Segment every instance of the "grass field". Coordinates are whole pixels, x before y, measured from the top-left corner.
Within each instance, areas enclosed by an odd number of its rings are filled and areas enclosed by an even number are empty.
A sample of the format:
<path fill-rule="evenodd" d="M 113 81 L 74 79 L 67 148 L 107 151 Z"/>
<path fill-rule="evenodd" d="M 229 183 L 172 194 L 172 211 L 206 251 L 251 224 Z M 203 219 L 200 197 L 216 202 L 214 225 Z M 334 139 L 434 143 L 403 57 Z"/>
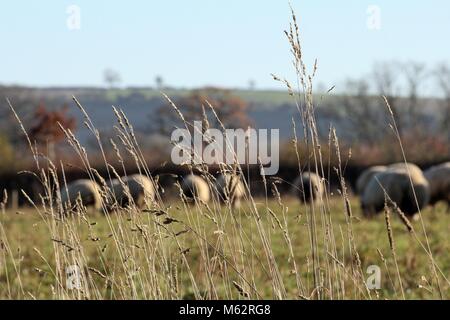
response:
<path fill-rule="evenodd" d="M 292 98 L 283 90 L 270 90 L 260 89 L 256 90 L 236 89 L 229 89 L 231 94 L 242 99 L 248 103 L 261 104 L 272 106 L 276 106 L 284 104 L 292 104 Z M 124 98 L 128 97 L 132 94 L 142 94 L 146 99 L 157 98 L 161 98 L 161 90 L 151 88 L 120 88 L 116 89 L 110 89 L 104 92 L 107 99 L 113 103 L 116 103 L 119 98 Z M 162 91 L 171 97 L 175 98 L 188 96 L 192 91 L 193 89 L 164 88 Z M 329 98 L 321 94 L 317 94 L 316 98 L 321 100 Z M 82 97 L 81 93 L 79 96 Z"/>
<path fill-rule="evenodd" d="M 384 211 L 372 219 L 362 218 L 357 197 L 349 195 L 345 174 L 346 161 L 352 154 L 342 154 L 336 129 L 332 124 L 328 129 L 328 142 L 321 141 L 316 120 L 313 86 L 317 65 L 310 69 L 304 64 L 296 16 L 292 11 L 291 24 L 285 34 L 290 46 L 297 78 L 293 83 L 275 74 L 273 79 L 286 87 L 288 95 L 272 94 L 272 99 L 293 99 L 303 128 L 296 128 L 296 122 L 286 123 L 295 133 L 292 142 L 299 170 L 292 172 L 292 179 L 300 174 L 300 182 L 294 182 L 298 195 L 312 195 L 312 202 L 302 206 L 299 200 L 280 193 L 277 185 L 287 182 L 278 177 L 265 177 L 260 155 L 252 148 L 262 172 L 255 182 L 246 176 L 236 154 L 228 163 L 195 161 L 186 164 L 190 172 L 199 176 L 195 188 L 183 186 L 186 181 L 177 176 L 173 186 L 163 188 L 157 175 L 152 175 L 131 124 L 122 110 L 114 108 L 116 137 L 105 144 L 84 107 L 74 98 L 87 127 L 96 139 L 104 164 L 92 166 L 91 157 L 72 132 L 58 123 L 69 144 L 75 151 L 90 182 L 83 181 L 84 188 L 71 191 L 64 165 L 39 151 L 13 107 L 8 101 L 29 146 L 36 166 L 31 172 L 42 184 L 43 192 L 33 198 L 21 190 L 31 207 L 15 212 L 4 210 L 9 201 L 6 191 L 0 204 L 0 298 L 11 299 L 417 299 L 450 299 L 450 215 L 444 206 L 422 208 L 418 220 L 410 221 L 403 213 L 405 207 L 420 207 L 417 195 L 418 190 L 423 190 L 425 199 L 430 188 L 424 176 L 419 189 L 409 169 L 398 174 L 408 175 L 408 186 L 400 179 L 392 182 L 399 192 L 397 199 L 384 191 Z M 394 111 L 385 97 L 388 124 L 396 139 L 396 150 L 405 164 L 408 160 Z M 220 166 L 220 175 L 229 174 L 243 184 L 239 197 L 236 185 L 220 186 L 210 167 L 211 163 Z M 141 173 L 137 187 L 126 181 L 125 159 L 131 159 Z M 207 125 L 213 120 L 226 130 L 213 106 L 209 106 L 211 114 L 207 115 L 204 108 L 200 119 Z M 187 128 L 194 128 L 167 94 L 165 99 Z M 106 157 L 105 150 L 113 150 L 122 168 L 115 168 Z M 331 195 L 331 166 L 339 179 L 338 190 Z M 239 210 L 233 209 L 233 201 L 242 197 L 243 204 Z M 253 183 L 265 197 L 255 199 Z M 98 213 L 85 207 L 84 203 L 97 205 Z M 107 174 L 101 176 L 98 170 L 105 167 Z M 415 175 L 420 178 L 422 172 L 418 167 Z M 300 141 L 297 132 L 304 132 Z M 382 202 L 374 206 L 383 208 Z M 197 152 L 188 148 L 191 155 Z"/>
<path fill-rule="evenodd" d="M 313 292 L 313 265 L 307 209 L 295 199 L 286 199 L 286 206 L 281 207 L 277 201 L 261 199 L 256 205 L 271 250 L 265 249 L 254 218 L 250 217 L 245 205 L 233 215 L 223 207 L 220 216 L 185 206 L 181 202 L 168 209 L 165 213 L 145 212 L 138 214 L 120 213 L 107 218 L 101 214 L 91 213 L 84 218 L 74 217 L 61 221 L 46 217 L 45 212 L 28 209 L 0 214 L 0 298 L 46 299 L 68 297 L 116 299 L 129 298 L 273 298 L 286 298 L 290 299 L 309 298 L 307 294 Z M 399 282 L 400 277 L 406 298 L 440 298 L 433 280 L 430 261 L 418 242 L 397 217 L 391 217 L 392 228 L 399 271 L 398 276 L 390 247 L 383 213 L 371 220 L 361 219 L 357 199 L 351 201 L 353 213 L 352 229 L 363 272 L 369 277 L 367 266 L 378 265 L 381 271 L 381 286 L 379 290 L 364 291 L 354 278 L 354 257 L 349 252 L 348 228 L 342 198 L 330 199 L 330 218 L 335 241 L 324 241 L 322 236 L 317 237 L 319 269 L 324 287 L 337 287 L 332 293 L 323 292 L 323 298 L 351 299 L 355 298 L 392 299 L 401 298 Z M 444 275 L 450 276 L 450 214 L 445 213 L 445 206 L 439 206 L 434 210 L 428 208 L 422 213 L 434 259 Z M 57 285 L 64 279 L 63 266 L 69 266 L 72 258 L 79 264 L 83 261 L 82 267 L 88 280 L 83 293 L 68 290 L 61 293 L 66 284 Z M 326 223 L 316 214 L 317 235 L 325 235 Z M 448 284 L 441 279 L 441 293 L 448 299 L 450 292 Z M 413 222 L 414 228 L 420 240 L 425 242 L 419 222 Z M 294 266 L 286 239 L 287 231 L 298 273 L 293 270 Z M 331 249 L 327 249 L 328 243 L 335 243 L 337 256 L 332 258 Z M 276 265 L 268 261 L 267 252 L 272 252 Z M 280 281 L 275 285 L 274 274 L 279 274 Z M 334 280 L 329 286 L 327 280 Z M 298 288 L 304 288 L 303 295 Z M 277 272 L 270 270 L 276 266 Z"/>

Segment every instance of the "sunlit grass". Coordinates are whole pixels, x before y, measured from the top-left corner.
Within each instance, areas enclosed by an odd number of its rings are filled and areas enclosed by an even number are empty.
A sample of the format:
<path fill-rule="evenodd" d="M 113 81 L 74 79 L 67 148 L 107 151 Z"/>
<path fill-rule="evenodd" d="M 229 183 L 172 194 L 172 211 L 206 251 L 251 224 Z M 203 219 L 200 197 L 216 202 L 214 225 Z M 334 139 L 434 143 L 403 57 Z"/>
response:
<path fill-rule="evenodd" d="M 52 287 L 56 287 L 55 278 L 47 262 L 55 269 L 53 244 L 59 239 L 53 239 L 40 216 L 33 209 L 24 209 L 21 213 L 10 212 L 0 215 L 0 222 L 5 232 L 19 272 L 15 272 L 10 260 L 0 274 L 0 298 L 22 297 L 19 281 L 19 274 L 25 298 L 53 298 Z M 90 212 L 89 224 L 75 217 L 70 218 L 80 233 L 81 244 L 87 257 L 89 271 L 105 298 L 119 298 L 114 291 L 114 285 L 97 274 L 93 270 L 119 278 L 120 267 L 116 272 L 114 264 L 121 258 L 117 253 L 109 224 L 102 214 Z M 395 271 L 390 251 L 383 215 L 370 220 L 354 218 L 354 234 L 364 272 L 369 265 L 378 265 L 381 269 L 381 289 L 376 291 L 380 298 L 398 298 L 396 285 L 392 283 L 389 276 L 395 281 Z M 393 229 L 401 275 L 405 292 L 407 298 L 435 298 L 437 293 L 428 291 L 427 283 L 430 279 L 430 265 L 427 257 L 399 219 L 393 219 Z M 226 292 L 225 286 L 221 284 L 224 272 L 234 272 L 222 259 L 215 258 L 218 264 L 210 276 L 205 274 L 202 252 L 198 239 L 191 231 L 177 237 L 182 248 L 189 249 L 185 255 L 201 292 L 207 292 L 207 278 L 212 277 L 217 283 L 218 298 L 240 298 L 239 292 Z M 435 210 L 428 208 L 423 213 L 432 251 L 437 262 L 445 274 L 450 274 L 450 239 L 450 215 L 445 213 L 445 206 L 438 206 Z M 309 233 L 303 206 L 294 199 L 287 199 L 288 214 L 287 218 L 289 231 L 301 277 L 307 283 L 312 274 L 308 259 L 310 252 Z M 245 205 L 242 210 L 234 215 L 243 229 L 242 235 L 249 238 L 243 241 L 244 245 L 242 249 L 247 264 L 254 259 L 255 265 L 252 276 L 255 286 L 259 291 L 263 298 L 274 298 L 271 289 L 271 280 L 266 271 L 261 268 L 256 259 L 264 259 L 264 251 L 260 242 L 248 240 L 255 236 L 256 228 L 252 219 L 246 216 Z M 283 276 L 288 298 L 295 299 L 299 297 L 286 245 L 275 221 L 268 215 L 262 215 L 263 226 L 269 233 L 274 255 Z M 230 216 L 227 220 L 225 230 L 217 230 L 215 224 L 203 216 L 196 210 L 192 208 L 191 219 L 201 219 L 201 230 L 195 230 L 206 236 L 211 244 L 215 244 L 219 237 L 231 238 L 229 244 L 226 240 L 221 250 L 227 260 L 239 262 L 233 258 L 237 253 L 232 238 L 237 235 Z M 345 219 L 341 198 L 333 198 L 330 205 L 334 232 L 337 239 L 342 231 L 343 242 L 337 241 L 337 252 L 347 260 L 352 259 L 346 253 L 347 247 L 345 231 Z M 192 286 L 185 268 L 181 265 L 178 269 L 180 298 L 193 298 Z M 178 232 L 186 229 L 184 223 L 187 219 L 179 204 L 172 206 L 168 213 L 179 222 L 170 223 L 171 230 Z M 175 244 L 167 248 L 175 261 L 181 255 Z M 281 213 L 277 203 L 271 199 L 269 206 L 281 220 Z M 139 232 L 131 219 L 124 225 L 131 234 Z M 152 225 L 154 219 L 153 214 L 142 212 L 143 220 Z M 356 217 L 360 217 L 358 203 L 356 200 L 351 203 Z M 146 272 L 144 259 L 138 263 L 142 273 Z M 351 272 L 350 261 L 345 261 L 345 272 Z M 113 224 L 122 224 L 118 216 L 112 216 Z M 210 259 L 214 262 L 215 250 L 209 247 Z M 387 270 L 377 250 L 378 248 L 386 260 Z M 258 204 L 264 213 L 265 200 Z M 323 239 L 319 238 L 319 247 L 324 248 Z M 135 242 L 136 247 L 129 250 L 138 250 L 140 241 Z M 355 298 L 350 294 L 341 298 Z M 46 258 L 48 262 L 43 261 L 41 255 Z M 244 269 L 237 263 L 237 269 Z M 347 281 L 351 281 L 350 277 L 344 277 Z M 228 214 L 224 208 L 224 217 Z M 449 287 L 444 288 L 449 294 Z"/>

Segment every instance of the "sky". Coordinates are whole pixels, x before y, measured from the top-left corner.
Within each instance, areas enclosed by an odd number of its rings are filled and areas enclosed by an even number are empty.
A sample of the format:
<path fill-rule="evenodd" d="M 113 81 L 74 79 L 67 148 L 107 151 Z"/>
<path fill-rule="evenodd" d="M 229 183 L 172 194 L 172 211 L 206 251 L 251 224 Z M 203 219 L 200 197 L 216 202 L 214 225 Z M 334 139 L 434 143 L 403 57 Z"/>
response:
<path fill-rule="evenodd" d="M 156 76 L 160 75 L 168 86 L 189 88 L 210 85 L 246 88 L 253 79 L 257 88 L 280 88 L 279 84 L 272 80 L 271 73 L 292 79 L 293 75 L 289 47 L 283 32 L 288 27 L 290 19 L 289 2 L 277 0 L 218 0 L 126 1 L 82 0 L 8 1 L 2 0 L 0 6 L 0 38 L 2 42 L 0 60 L 0 84 L 17 84 L 33 86 L 104 86 L 104 69 L 112 69 L 121 74 L 122 86 L 154 86 Z M 443 0 L 418 1 L 312 0 L 291 0 L 299 21 L 305 61 L 309 67 L 318 59 L 317 83 L 324 87 L 340 86 L 343 80 L 350 77 L 365 77 L 377 61 L 425 62 L 429 67 L 441 62 L 450 62 L 450 42 L 447 38 L 450 30 L 450 2 Z"/>

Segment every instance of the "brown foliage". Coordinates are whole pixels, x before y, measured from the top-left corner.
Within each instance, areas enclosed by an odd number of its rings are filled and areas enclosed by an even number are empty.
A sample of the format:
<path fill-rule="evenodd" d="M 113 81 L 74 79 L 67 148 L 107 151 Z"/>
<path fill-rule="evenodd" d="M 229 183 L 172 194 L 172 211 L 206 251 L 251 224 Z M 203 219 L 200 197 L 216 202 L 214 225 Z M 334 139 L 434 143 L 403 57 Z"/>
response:
<path fill-rule="evenodd" d="M 42 102 L 36 109 L 34 113 L 34 123 L 31 128 L 30 133 L 30 137 L 39 143 L 57 143 L 64 140 L 65 136 L 59 125 L 67 129 L 74 130 L 76 126 L 76 122 L 75 118 L 71 117 L 67 114 L 68 108 L 65 106 L 58 110 L 48 110 Z"/>
<path fill-rule="evenodd" d="M 228 90 L 212 87 L 209 87 L 201 89 L 193 90 L 188 96 L 182 97 L 175 102 L 187 122 L 199 121 L 203 121 L 203 109 L 211 127 L 220 128 L 218 121 L 209 108 L 208 103 L 212 105 L 220 120 L 226 128 L 247 128 L 251 123 L 246 112 L 247 107 L 247 103 L 239 97 L 235 96 Z M 172 107 L 167 104 L 163 104 L 157 111 L 157 115 L 158 131 L 162 133 L 170 132 L 174 126 L 181 126 L 181 122 L 178 115 Z"/>

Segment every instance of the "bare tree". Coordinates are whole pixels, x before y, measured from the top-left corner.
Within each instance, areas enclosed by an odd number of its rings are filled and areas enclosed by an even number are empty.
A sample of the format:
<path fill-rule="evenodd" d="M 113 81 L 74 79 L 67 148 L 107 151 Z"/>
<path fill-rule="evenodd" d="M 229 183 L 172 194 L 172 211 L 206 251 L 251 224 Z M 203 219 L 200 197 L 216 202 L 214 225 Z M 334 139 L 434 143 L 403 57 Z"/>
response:
<path fill-rule="evenodd" d="M 398 86 L 399 66 L 397 62 L 383 62 L 381 63 L 375 63 L 373 70 L 373 75 L 378 93 L 386 97 L 389 103 L 393 113 L 400 135 L 402 135 L 403 127 L 402 114 L 399 108 L 398 90 Z"/>
<path fill-rule="evenodd" d="M 420 122 L 419 97 L 419 93 L 420 89 L 424 82 L 427 78 L 429 74 L 424 63 L 410 62 L 403 65 L 403 69 L 406 80 L 407 87 L 408 93 L 408 124 L 411 129 L 415 129 Z"/>
<path fill-rule="evenodd" d="M 358 140 L 369 144 L 373 144 L 383 138 L 383 132 L 380 128 L 380 120 L 384 115 L 379 108 L 375 108 L 374 103 L 374 99 L 370 94 L 368 81 L 362 79 L 360 80 L 347 80 L 346 85 L 346 94 L 342 96 L 342 105 L 345 111 L 346 122 L 348 122 L 351 128 L 350 128 L 349 132 L 353 132 L 355 136 Z"/>
<path fill-rule="evenodd" d="M 162 76 L 158 75 L 155 78 L 156 88 L 159 90 L 163 89 L 164 83 Z"/>
<path fill-rule="evenodd" d="M 450 130 L 449 132 L 450 124 L 450 69 L 448 65 L 444 63 L 441 64 L 439 64 L 434 72 L 438 85 L 443 95 L 442 113 L 440 121 L 440 125 L 442 130 L 447 133 L 447 138 L 450 142 Z"/>
<path fill-rule="evenodd" d="M 111 88 L 113 88 L 117 86 L 121 82 L 121 78 L 120 74 L 116 71 L 111 69 L 106 69 L 104 72 L 104 80 L 107 85 Z"/>
<path fill-rule="evenodd" d="M 248 82 L 248 86 L 250 91 L 254 91 L 256 87 L 256 81 L 254 79 L 250 79 Z"/>

